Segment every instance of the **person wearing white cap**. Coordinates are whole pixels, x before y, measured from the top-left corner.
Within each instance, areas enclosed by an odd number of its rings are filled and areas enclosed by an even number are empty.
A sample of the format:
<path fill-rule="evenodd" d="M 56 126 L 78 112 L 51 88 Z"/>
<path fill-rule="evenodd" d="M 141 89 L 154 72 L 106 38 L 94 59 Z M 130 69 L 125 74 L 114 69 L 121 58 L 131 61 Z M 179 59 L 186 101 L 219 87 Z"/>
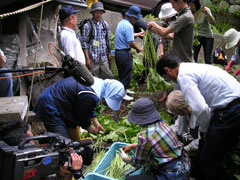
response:
<path fill-rule="evenodd" d="M 161 21 L 159 25 L 166 28 L 167 27 L 172 23 L 172 21 L 176 20 L 176 16 L 177 12 L 172 6 L 171 3 L 166 3 L 162 5 L 161 10 L 159 14 L 159 19 L 160 17 Z M 159 43 L 160 55 L 160 59 L 165 53 L 169 52 L 170 45 L 171 39 L 165 38 L 160 36 Z"/>
<path fill-rule="evenodd" d="M 176 20 L 176 17 L 177 11 L 173 8 L 171 3 L 166 3 L 162 5 L 161 10 L 159 14 L 159 18 L 162 19 L 159 25 L 165 28 L 167 28 L 172 22 L 172 21 Z M 170 44 L 172 40 L 172 39 L 167 38 L 160 36 L 159 41 L 160 58 L 165 54 L 170 52 Z M 161 104 L 166 98 L 168 93 L 166 89 L 165 91 L 164 89 L 162 97 L 158 100 Z M 172 36 L 174 36 L 174 33 L 172 33 Z"/>
<path fill-rule="evenodd" d="M 170 0 L 170 4 L 171 3 L 173 8 L 178 12 L 178 18 L 166 28 L 164 27 L 159 26 L 156 22 L 152 21 L 148 23 L 148 28 L 153 32 L 158 34 L 163 37 L 173 38 L 173 54 L 179 57 L 184 62 L 193 62 L 192 51 L 193 42 L 194 34 L 194 18 L 187 3 L 187 0 Z M 172 33 L 174 33 L 174 38 L 172 34 Z"/>
<path fill-rule="evenodd" d="M 226 71 L 229 71 L 232 65 L 240 63 L 240 47 L 239 49 L 240 43 L 240 32 L 232 28 L 225 32 L 225 33 L 223 37 L 226 43 L 225 48 L 227 49 L 231 49 L 229 48 L 235 47 L 235 51 L 234 55 L 232 55 L 231 59 L 228 63 L 228 64 L 225 68 Z M 236 70 L 234 70 L 234 75 L 239 75 L 240 73 L 240 69 Z"/>

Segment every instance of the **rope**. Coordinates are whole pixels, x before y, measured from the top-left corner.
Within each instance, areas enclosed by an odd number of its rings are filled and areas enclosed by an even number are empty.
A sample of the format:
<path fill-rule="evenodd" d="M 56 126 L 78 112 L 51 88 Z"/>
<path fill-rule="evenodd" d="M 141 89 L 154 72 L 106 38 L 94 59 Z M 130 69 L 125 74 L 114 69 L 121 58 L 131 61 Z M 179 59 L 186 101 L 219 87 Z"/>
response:
<path fill-rule="evenodd" d="M 26 122 L 28 122 L 28 114 L 30 109 L 30 105 L 32 97 L 32 92 L 34 77 L 34 73 L 32 79 L 31 83 L 29 96 L 29 100 L 28 105 L 29 103 L 26 115 Z M 41 26 L 42 22 L 43 12 L 44 2 L 43 4 L 44 0 L 43 0 L 41 4 L 41 10 L 40 19 L 38 31 L 38 39 L 40 39 Z M 36 52 L 35 50 L 34 64 L 34 68 L 36 65 L 37 52 L 39 45 L 39 41 L 37 41 Z"/>
<path fill-rule="evenodd" d="M 31 5 L 21 9 L 17 10 L 13 12 L 2 14 L 0 15 L 0 19 L 6 18 L 6 17 L 14 15 L 28 11 L 38 7 L 45 3 L 47 3 L 53 0 L 45 0 L 45 1 L 43 0 L 42 2 Z"/>

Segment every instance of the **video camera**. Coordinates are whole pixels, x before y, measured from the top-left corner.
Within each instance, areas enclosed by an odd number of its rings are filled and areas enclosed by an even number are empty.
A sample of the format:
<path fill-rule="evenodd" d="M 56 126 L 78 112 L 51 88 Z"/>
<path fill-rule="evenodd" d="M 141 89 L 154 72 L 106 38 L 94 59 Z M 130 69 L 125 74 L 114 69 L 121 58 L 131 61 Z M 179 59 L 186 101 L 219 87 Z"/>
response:
<path fill-rule="evenodd" d="M 10 146 L 3 141 L 0 141 L 0 179 L 13 180 L 38 180 L 40 179 L 56 173 L 60 170 L 60 166 L 61 166 L 67 161 L 69 165 L 67 169 L 71 171 L 71 153 L 74 152 L 82 156 L 84 165 L 90 165 L 92 161 L 93 157 L 93 150 L 92 141 L 89 139 L 77 141 L 73 141 L 70 139 L 57 134 L 51 133 L 46 133 L 43 135 L 28 137 L 24 138 L 22 142 L 17 146 Z M 72 171 L 73 176 L 77 179 L 83 177 L 81 169 L 76 171 Z M 37 147 L 29 142 L 33 140 L 38 140 L 40 144 L 46 144 L 46 147 Z"/>

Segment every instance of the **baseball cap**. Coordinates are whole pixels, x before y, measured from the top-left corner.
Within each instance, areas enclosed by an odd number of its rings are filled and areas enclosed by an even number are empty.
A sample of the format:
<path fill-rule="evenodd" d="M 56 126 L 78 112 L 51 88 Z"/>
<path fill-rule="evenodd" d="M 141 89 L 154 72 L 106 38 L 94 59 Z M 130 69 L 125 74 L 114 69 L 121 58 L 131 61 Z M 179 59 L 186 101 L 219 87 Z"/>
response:
<path fill-rule="evenodd" d="M 73 9 L 73 7 L 69 5 L 62 7 L 59 12 L 59 16 L 61 21 L 65 20 L 67 18 L 72 14 L 74 14 L 80 11 L 81 10 L 77 10 Z"/>

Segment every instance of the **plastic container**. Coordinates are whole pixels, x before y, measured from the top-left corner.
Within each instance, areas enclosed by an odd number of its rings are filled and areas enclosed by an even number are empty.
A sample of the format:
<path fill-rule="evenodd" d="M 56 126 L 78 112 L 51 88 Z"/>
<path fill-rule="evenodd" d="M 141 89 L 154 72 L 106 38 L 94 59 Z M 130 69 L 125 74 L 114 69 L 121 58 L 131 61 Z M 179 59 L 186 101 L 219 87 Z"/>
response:
<path fill-rule="evenodd" d="M 107 152 L 103 158 L 93 171 L 93 173 L 99 175 L 104 175 L 102 176 L 106 179 L 111 180 L 116 180 L 113 178 L 109 178 L 111 177 L 104 176 L 105 175 L 107 171 L 107 167 L 109 167 L 115 155 L 116 151 L 116 150 L 120 150 L 118 149 L 124 146 L 128 144 L 127 143 L 117 142 L 116 142 L 112 144 L 110 148 Z M 130 174 L 131 175 L 136 175 L 141 173 L 141 169 L 139 170 L 137 170 Z"/>
<path fill-rule="evenodd" d="M 84 179 L 80 179 L 83 180 L 113 180 L 113 179 L 103 175 L 94 173 L 88 173 L 85 177 Z"/>

